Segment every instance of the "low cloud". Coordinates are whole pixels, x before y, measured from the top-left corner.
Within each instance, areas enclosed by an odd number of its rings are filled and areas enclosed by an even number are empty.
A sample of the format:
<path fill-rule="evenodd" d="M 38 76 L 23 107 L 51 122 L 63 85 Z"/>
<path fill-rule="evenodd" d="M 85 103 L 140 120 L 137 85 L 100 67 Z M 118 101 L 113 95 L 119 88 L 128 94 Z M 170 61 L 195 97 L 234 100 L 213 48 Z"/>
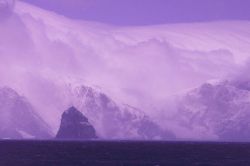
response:
<path fill-rule="evenodd" d="M 129 104 L 143 109 L 152 116 L 158 113 L 157 110 L 166 110 L 165 105 L 166 100 L 172 96 L 181 93 L 186 90 L 200 85 L 208 80 L 213 79 L 225 78 L 232 73 L 237 66 L 235 62 L 234 52 L 226 47 L 215 47 L 212 49 L 197 49 L 196 44 L 192 44 L 194 49 L 184 46 L 187 41 L 178 41 L 179 45 L 174 42 L 174 34 L 171 27 L 149 27 L 143 29 L 144 33 L 140 32 L 141 28 L 137 27 L 124 29 L 110 26 L 99 25 L 87 22 L 80 22 L 74 21 L 46 12 L 36 12 L 32 7 L 22 4 L 25 9 L 25 13 L 17 6 L 17 17 L 13 17 L 8 23 L 1 22 L 0 31 L 0 85 L 8 85 L 16 89 L 33 101 L 43 117 L 50 120 L 51 125 L 59 124 L 55 117 L 59 117 L 64 105 L 61 101 L 60 92 L 64 87 L 63 83 L 72 83 L 76 82 L 99 87 L 116 101 Z M 13 7 L 15 1 L 3 1 L 1 9 L 10 11 Z M 194 29 L 190 37 L 200 40 Z M 168 35 L 155 33 L 163 30 L 171 35 Z M 180 29 L 179 34 L 185 36 L 184 32 Z M 212 41 L 205 44 L 203 40 L 203 45 L 211 45 Z"/>

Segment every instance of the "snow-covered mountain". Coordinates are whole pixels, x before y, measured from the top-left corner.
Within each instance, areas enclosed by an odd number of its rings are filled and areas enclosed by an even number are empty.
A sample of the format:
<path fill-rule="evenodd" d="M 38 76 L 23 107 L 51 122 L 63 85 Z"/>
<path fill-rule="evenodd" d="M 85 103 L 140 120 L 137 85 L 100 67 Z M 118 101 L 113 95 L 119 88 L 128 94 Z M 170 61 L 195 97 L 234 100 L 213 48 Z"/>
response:
<path fill-rule="evenodd" d="M 0 88 L 0 138 L 5 139 L 48 139 L 52 137 L 52 133 L 50 130 L 50 128 L 41 118 L 35 111 L 31 104 L 30 104 L 26 98 L 21 96 L 16 92 L 12 89 L 7 87 L 2 87 L 4 88 Z"/>
<path fill-rule="evenodd" d="M 246 141 L 250 141 L 250 99 L 249 82 L 240 82 L 242 83 L 231 81 L 224 81 L 216 83 L 206 83 L 199 87 L 192 90 L 186 94 L 179 97 L 178 102 L 176 109 L 176 114 L 171 118 L 181 127 L 190 132 L 189 136 L 191 135 L 196 136 L 196 139 L 215 140 Z"/>
<path fill-rule="evenodd" d="M 166 129 L 162 129 L 157 123 L 152 121 L 143 111 L 125 104 L 117 104 L 110 98 L 105 94 L 101 92 L 90 87 L 85 86 L 69 86 L 67 97 L 70 97 L 72 102 L 86 115 L 96 128 L 100 138 L 111 139 L 164 139 L 168 140 L 171 139 L 175 139 L 174 133 Z"/>
<path fill-rule="evenodd" d="M 229 116 L 224 116 L 225 112 L 237 112 L 238 107 L 244 105 L 241 100 L 235 97 L 227 99 L 233 92 L 243 96 L 242 90 L 230 84 L 217 85 L 211 84 L 212 88 L 207 88 L 217 97 L 212 101 L 200 92 L 200 86 L 209 80 L 223 80 L 240 75 L 250 56 L 250 21 L 235 21 L 183 24 L 175 24 L 139 27 L 118 27 L 91 22 L 70 19 L 18 1 L 12 12 L 13 5 L 3 4 L 1 8 L 0 31 L 0 86 L 7 85 L 28 98 L 30 103 L 35 107 L 37 112 L 51 127 L 54 133 L 58 130 L 62 111 L 70 106 L 74 105 L 85 114 L 96 128 L 97 132 L 105 138 L 145 138 L 149 139 L 158 138 L 171 138 L 174 134 L 178 138 L 207 139 L 229 138 L 229 130 L 224 126 L 234 125 L 240 121 Z M 223 94 L 220 85 L 229 91 L 224 98 L 219 97 Z M 225 107 L 219 102 L 225 103 L 234 107 Z M 224 113 L 219 113 L 220 109 L 221 105 Z M 202 100 L 209 100 L 209 105 Z M 235 107 L 236 98 L 239 105 Z M 247 101 L 248 97 L 241 98 Z M 232 122 L 226 119 L 235 119 Z M 203 87 L 210 86 L 206 83 Z"/>

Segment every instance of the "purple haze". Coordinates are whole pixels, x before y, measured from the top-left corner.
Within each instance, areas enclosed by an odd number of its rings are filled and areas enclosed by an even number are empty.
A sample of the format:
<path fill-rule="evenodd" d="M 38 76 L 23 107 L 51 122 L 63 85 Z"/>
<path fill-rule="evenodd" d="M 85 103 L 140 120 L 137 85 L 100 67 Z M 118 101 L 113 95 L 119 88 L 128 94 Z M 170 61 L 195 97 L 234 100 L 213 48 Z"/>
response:
<path fill-rule="evenodd" d="M 249 8 L 250 4 L 250 0 L 178 0 L 52 0 L 22 0 L 46 9 L 58 12 L 60 14 L 74 18 L 120 25 L 146 25 L 171 23 L 190 22 L 201 22 L 219 20 L 250 20 L 250 12 Z"/>
<path fill-rule="evenodd" d="M 16 118 L 3 118 L 15 116 L 16 109 L 20 105 L 24 105 L 22 112 L 38 126 L 46 126 L 45 129 L 51 128 L 54 135 L 58 129 L 62 112 L 73 105 L 86 115 L 95 128 L 99 137 L 107 139 L 163 139 L 168 138 L 209 140 L 240 139 L 234 135 L 242 135 L 242 139 L 250 140 L 249 128 L 250 93 L 248 73 L 249 73 L 250 31 L 250 22 L 241 20 L 197 23 L 169 24 L 145 26 L 116 26 L 90 22 L 83 20 L 75 20 L 70 17 L 64 17 L 50 11 L 44 10 L 21 1 L 17 1 L 15 8 L 12 0 L 0 0 L 0 94 L 0 110 L 1 114 L 0 126 L 16 127 L 11 120 Z M 125 17 L 129 20 L 121 19 L 110 10 L 112 17 L 107 14 L 113 24 L 117 24 L 116 20 L 124 21 L 124 25 L 135 24 L 131 22 L 133 11 Z M 98 15 L 96 7 L 104 1 L 86 1 L 85 10 Z M 31 125 L 26 125 L 18 130 L 12 128 L 13 135 L 35 137 L 26 127 Z M 147 19 L 146 9 L 140 9 L 142 16 L 136 13 L 135 18 L 145 22 L 138 21 L 138 24 L 152 24 L 151 19 Z M 66 12 L 64 1 L 55 6 L 49 6 L 49 2 L 45 2 L 47 6 L 54 10 L 58 6 Z M 246 10 L 242 10 L 226 15 L 232 19 Z M 67 7 L 70 14 L 75 7 L 72 1 L 66 1 L 71 3 Z M 128 1 L 123 1 L 124 10 L 131 7 Z M 233 1 L 227 1 L 227 11 L 232 5 Z M 162 18 L 160 12 L 151 18 Z M 24 118 L 20 118 L 18 124 L 22 124 Z M 143 8 L 152 7 L 144 1 L 146 3 Z M 188 12 L 191 18 L 193 12 Z M 203 21 L 209 21 L 208 16 Z M 103 18 L 102 22 L 109 22 Z M 190 22 L 186 19 L 181 22 Z M 117 4 L 114 2 L 108 6 Z M 4 134 L 10 132 L 5 130 Z M 11 88 L 1 88 L 4 86 Z"/>

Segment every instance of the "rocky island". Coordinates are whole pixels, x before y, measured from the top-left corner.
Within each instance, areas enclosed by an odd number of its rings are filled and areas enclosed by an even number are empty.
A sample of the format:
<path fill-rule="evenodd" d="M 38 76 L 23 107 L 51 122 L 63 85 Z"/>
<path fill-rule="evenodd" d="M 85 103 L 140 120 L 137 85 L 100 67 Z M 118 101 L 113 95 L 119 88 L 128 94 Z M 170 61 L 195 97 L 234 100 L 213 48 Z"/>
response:
<path fill-rule="evenodd" d="M 95 139 L 97 138 L 95 129 L 94 128 L 89 122 L 87 118 L 79 111 L 74 107 L 70 107 L 69 109 L 65 111 L 62 115 L 60 127 L 58 132 L 56 136 L 56 139 L 76 140 L 84 140 Z"/>

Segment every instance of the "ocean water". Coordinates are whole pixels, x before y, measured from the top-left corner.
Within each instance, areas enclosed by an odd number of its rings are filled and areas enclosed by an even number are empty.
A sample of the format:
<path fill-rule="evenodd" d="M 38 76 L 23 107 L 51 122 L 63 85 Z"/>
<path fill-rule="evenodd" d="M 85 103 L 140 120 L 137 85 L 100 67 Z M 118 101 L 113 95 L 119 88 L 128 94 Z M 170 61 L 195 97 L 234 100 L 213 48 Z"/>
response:
<path fill-rule="evenodd" d="M 79 166 L 83 165 L 92 166 L 98 165 L 103 166 L 178 166 L 189 166 L 193 165 L 208 166 L 231 166 L 250 166 L 250 143 L 227 143 L 205 142 L 164 142 L 158 141 L 154 142 L 142 141 L 86 141 L 82 142 L 78 141 L 0 141 L 0 166 Z"/>

